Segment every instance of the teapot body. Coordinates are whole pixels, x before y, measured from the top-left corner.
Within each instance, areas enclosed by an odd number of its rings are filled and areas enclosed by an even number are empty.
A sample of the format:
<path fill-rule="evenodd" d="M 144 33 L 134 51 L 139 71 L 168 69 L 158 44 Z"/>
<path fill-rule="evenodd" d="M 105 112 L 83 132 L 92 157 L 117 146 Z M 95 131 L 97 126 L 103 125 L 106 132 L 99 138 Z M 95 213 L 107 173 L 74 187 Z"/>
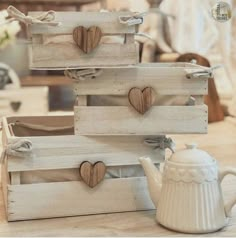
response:
<path fill-rule="evenodd" d="M 162 188 L 157 211 L 157 219 L 159 223 L 168 228 L 174 230 L 187 233 L 206 233 L 216 231 L 225 226 L 227 222 L 227 218 L 225 214 L 223 197 L 219 179 L 218 165 L 215 162 L 209 165 L 176 163 L 167 160 L 164 167 L 162 182 Z"/>

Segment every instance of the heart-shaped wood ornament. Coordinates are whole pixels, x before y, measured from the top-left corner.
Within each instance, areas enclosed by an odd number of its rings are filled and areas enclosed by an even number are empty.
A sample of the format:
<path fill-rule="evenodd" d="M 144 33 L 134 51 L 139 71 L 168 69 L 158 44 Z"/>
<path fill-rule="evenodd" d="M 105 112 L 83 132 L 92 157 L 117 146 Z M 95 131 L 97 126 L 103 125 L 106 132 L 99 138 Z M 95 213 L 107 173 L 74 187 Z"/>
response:
<path fill-rule="evenodd" d="M 102 32 L 100 28 L 96 26 L 93 26 L 89 28 L 86 28 L 82 26 L 79 26 L 75 28 L 73 32 L 73 38 L 78 47 L 85 53 L 89 53 L 95 48 L 98 46 L 102 36 Z"/>
<path fill-rule="evenodd" d="M 10 103 L 11 107 L 12 108 L 14 112 L 16 112 L 20 109 L 21 103 L 20 101 L 15 101 L 17 102 L 12 102 Z"/>
<path fill-rule="evenodd" d="M 147 87 L 142 90 L 139 88 L 135 87 L 129 90 L 128 97 L 130 103 L 136 111 L 140 113 L 141 114 L 145 114 L 151 107 L 154 104 L 155 100 L 156 94 L 153 88 L 149 87 Z"/>
<path fill-rule="evenodd" d="M 101 161 L 94 163 L 96 164 L 91 164 L 90 162 L 86 161 L 80 165 L 79 173 L 80 171 L 80 176 L 84 183 L 88 185 L 88 186 L 92 188 L 94 187 L 102 181 L 105 175 L 106 171 L 106 165 L 102 162 Z"/>

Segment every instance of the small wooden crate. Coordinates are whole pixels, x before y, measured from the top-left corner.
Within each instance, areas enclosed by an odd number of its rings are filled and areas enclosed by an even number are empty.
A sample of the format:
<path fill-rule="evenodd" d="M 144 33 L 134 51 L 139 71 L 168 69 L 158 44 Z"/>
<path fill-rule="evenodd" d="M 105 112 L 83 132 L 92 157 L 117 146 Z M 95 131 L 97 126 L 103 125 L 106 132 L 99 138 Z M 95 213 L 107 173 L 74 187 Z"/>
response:
<path fill-rule="evenodd" d="M 34 24 L 29 27 L 29 36 L 32 41 L 32 45 L 30 48 L 30 67 L 36 69 L 41 68 L 48 69 L 82 67 L 95 67 L 125 65 L 130 65 L 138 63 L 138 46 L 134 41 L 134 35 L 136 32 L 136 27 L 122 24 L 119 21 L 119 17 L 129 15 L 131 14 L 127 12 L 57 12 L 55 21 L 60 22 L 61 26 L 51 26 Z M 100 28 L 102 32 L 102 36 L 100 44 L 91 52 L 87 54 L 77 47 L 73 39 L 73 31 L 77 26 L 82 26 L 88 28 L 92 26 L 96 26 Z M 30 12 L 29 16 L 37 16 L 43 13 L 40 12 Z M 115 37 L 115 43 L 110 42 L 112 41 L 107 42 L 107 37 L 111 38 L 111 35 Z M 116 39 L 119 35 L 123 39 Z"/>
<path fill-rule="evenodd" d="M 23 87 L 19 88 L 14 88 L 2 90 L 0 90 L 0 118 L 7 115 L 10 116 L 39 115 L 44 115 L 49 112 L 48 111 L 48 87 Z M 32 100 L 36 101 L 34 102 L 36 103 L 32 103 Z"/>
<path fill-rule="evenodd" d="M 78 98 L 82 103 L 74 107 L 75 115 L 75 134 L 80 135 L 157 135 L 195 133 L 207 133 L 207 126 L 208 110 L 203 101 L 203 95 L 207 94 L 208 88 L 208 77 L 192 78 L 186 77 L 192 72 L 203 71 L 207 69 L 196 65 L 179 63 L 171 64 L 160 64 L 154 63 L 152 64 L 140 64 L 136 66 L 127 68 L 111 68 L 103 69 L 103 73 L 95 78 L 75 81 L 74 91 Z M 139 114 L 128 102 L 128 96 L 129 90 L 134 87 L 142 89 L 149 87 L 153 88 L 157 95 L 178 96 L 182 95 L 194 97 L 195 101 L 194 105 L 180 105 L 174 106 L 154 105 L 143 115 Z M 117 105 L 95 106 L 90 106 L 86 105 L 86 98 L 91 95 L 98 95 L 96 96 L 108 95 L 123 96 L 127 98 L 127 105 L 121 106 Z"/>
<path fill-rule="evenodd" d="M 143 143 L 144 137 L 140 136 L 134 137 L 124 137 L 120 136 L 100 137 L 77 136 L 73 135 L 73 127 L 67 129 L 63 132 L 46 132 L 36 128 L 32 130 L 29 130 L 23 126 L 19 127 L 14 126 L 14 122 L 29 123 L 35 125 L 42 125 L 50 127 L 61 127 L 73 125 L 73 116 L 46 116 L 44 117 L 21 117 L 3 118 L 3 146 L 4 148 L 16 139 L 29 139 L 33 145 L 33 157 L 29 157 L 23 158 L 5 155 L 2 166 L 2 184 L 7 216 L 9 221 L 33 219 L 59 217 L 103 213 L 131 211 L 153 209 L 154 207 L 149 197 L 146 180 L 138 160 L 139 156 L 149 156 L 157 164 L 164 160 L 164 150 L 160 149 L 154 150 Z M 91 162 L 102 161 L 106 164 L 107 170 L 112 169 L 120 169 L 129 168 L 133 166 L 140 166 L 141 176 L 122 176 L 115 178 L 108 176 L 92 190 L 81 181 L 78 174 L 78 179 L 71 180 L 66 178 L 64 171 L 77 170 L 83 161 L 89 161 Z M 25 181 L 25 177 L 46 173 L 52 175 L 56 172 L 60 178 L 49 182 L 40 180 L 36 177 L 33 182 Z"/>

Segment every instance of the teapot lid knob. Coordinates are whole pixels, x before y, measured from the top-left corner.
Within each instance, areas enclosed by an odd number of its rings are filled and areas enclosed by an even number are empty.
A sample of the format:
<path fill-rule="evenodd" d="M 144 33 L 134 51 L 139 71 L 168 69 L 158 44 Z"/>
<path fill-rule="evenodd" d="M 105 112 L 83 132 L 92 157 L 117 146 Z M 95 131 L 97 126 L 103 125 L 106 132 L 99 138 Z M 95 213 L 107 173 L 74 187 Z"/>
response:
<path fill-rule="evenodd" d="M 187 150 L 188 149 L 196 149 L 198 145 L 195 143 L 188 143 L 190 144 L 185 144 Z"/>

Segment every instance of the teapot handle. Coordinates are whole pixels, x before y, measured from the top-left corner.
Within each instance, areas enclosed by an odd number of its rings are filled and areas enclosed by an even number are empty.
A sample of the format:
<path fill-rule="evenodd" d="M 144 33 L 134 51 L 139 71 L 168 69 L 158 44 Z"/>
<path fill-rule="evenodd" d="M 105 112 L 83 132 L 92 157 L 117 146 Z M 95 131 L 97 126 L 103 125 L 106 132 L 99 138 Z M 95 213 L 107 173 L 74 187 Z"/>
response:
<path fill-rule="evenodd" d="M 223 167 L 225 168 L 220 169 L 220 182 L 222 182 L 222 181 L 226 175 L 230 175 L 228 174 L 235 175 L 236 177 L 236 168 L 227 167 Z M 235 197 L 225 204 L 224 209 L 225 207 L 225 212 L 227 217 L 231 216 L 231 211 L 233 207 L 236 203 L 236 194 Z"/>

